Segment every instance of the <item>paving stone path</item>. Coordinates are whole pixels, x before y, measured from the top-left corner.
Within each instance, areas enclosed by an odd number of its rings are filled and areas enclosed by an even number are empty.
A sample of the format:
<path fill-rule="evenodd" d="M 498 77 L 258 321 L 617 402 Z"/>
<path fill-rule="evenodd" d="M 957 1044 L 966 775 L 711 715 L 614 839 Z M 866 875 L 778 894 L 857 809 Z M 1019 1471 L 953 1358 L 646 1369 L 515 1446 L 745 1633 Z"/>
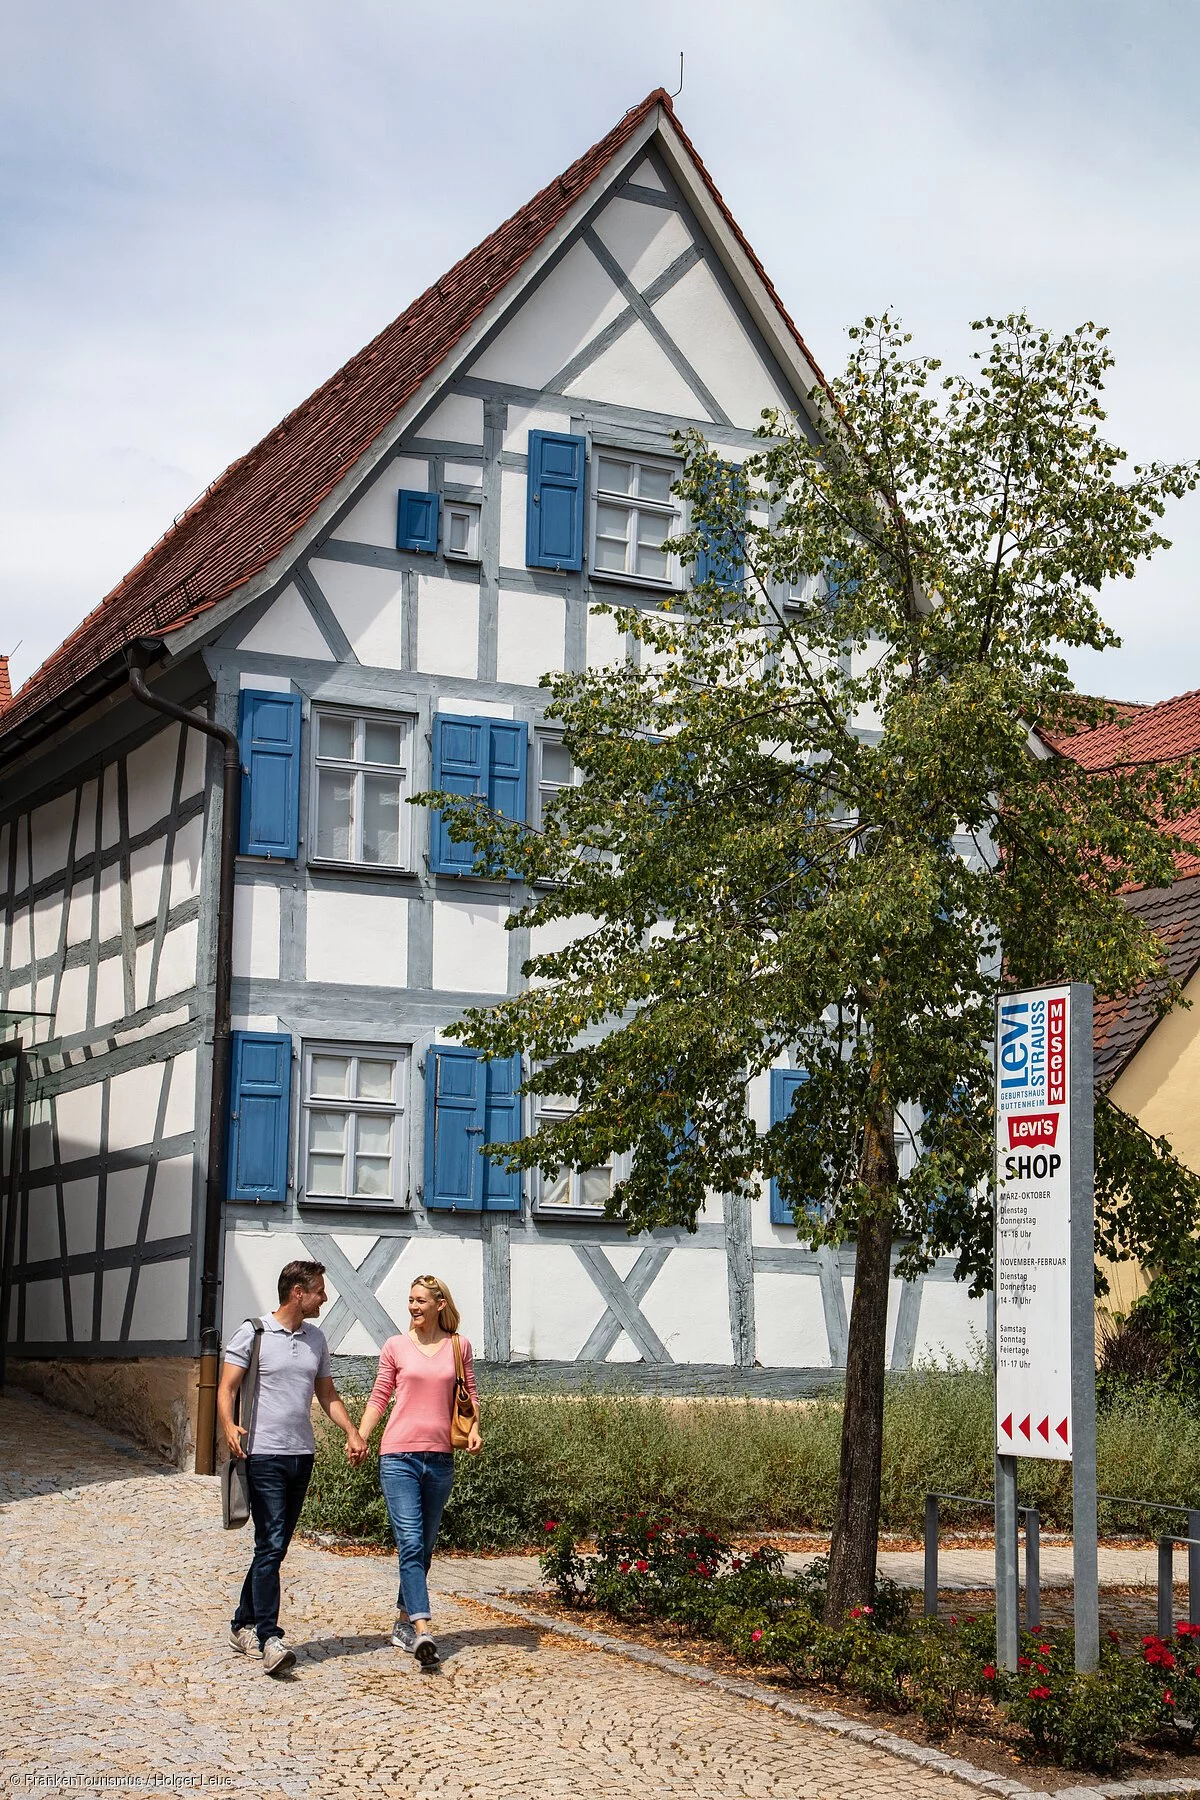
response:
<path fill-rule="evenodd" d="M 294 1675 L 274 1681 L 226 1646 L 227 1621 L 251 1545 L 248 1532 L 221 1532 L 216 1481 L 159 1470 L 117 1437 L 15 1392 L 0 1400 L 0 1594 L 0 1792 L 53 1795 L 200 1791 L 296 1800 L 362 1793 L 406 1800 L 600 1800 L 730 1800 L 744 1796 L 815 1800 L 946 1800 L 976 1792 L 955 1778 L 900 1760 L 873 1746 L 844 1741 L 739 1696 L 715 1691 L 486 1612 L 469 1594 L 521 1583 L 527 1561 L 438 1562 L 433 1582 L 445 1659 L 441 1673 L 427 1677 L 389 1643 L 395 1564 L 295 1545 L 285 1566 L 285 1627 L 299 1657 Z"/>

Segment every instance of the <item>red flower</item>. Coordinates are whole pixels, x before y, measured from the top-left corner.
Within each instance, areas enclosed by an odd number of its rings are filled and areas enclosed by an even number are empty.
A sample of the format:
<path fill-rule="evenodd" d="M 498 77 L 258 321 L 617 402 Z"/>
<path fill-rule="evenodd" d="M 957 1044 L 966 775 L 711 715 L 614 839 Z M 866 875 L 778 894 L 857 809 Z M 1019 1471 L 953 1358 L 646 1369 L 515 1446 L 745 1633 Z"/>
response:
<path fill-rule="evenodd" d="M 1040 1663 L 1037 1665 L 1039 1674 L 1046 1675 L 1049 1673 L 1049 1669 L 1047 1665 Z"/>
<path fill-rule="evenodd" d="M 853 1619 L 857 1619 L 862 1616 L 863 1608 L 856 1606 L 850 1609 L 850 1617 Z"/>
<path fill-rule="evenodd" d="M 1108 1639 L 1115 1644 L 1120 1643 L 1120 1634 L 1115 1630 L 1109 1629 L 1107 1633 Z"/>
<path fill-rule="evenodd" d="M 957 1626 L 958 1621 L 957 1616 L 951 1615 L 949 1620 L 950 1626 Z"/>
<path fill-rule="evenodd" d="M 750 1635 L 751 1641 L 755 1643 L 759 1642 L 763 1636 L 763 1632 L 761 1628 L 755 1628 Z"/>
<path fill-rule="evenodd" d="M 1046 1699 L 1050 1697 L 1051 1690 L 1045 1686 L 1039 1686 L 1029 1689 L 1029 1697 L 1033 1699 L 1040 1700 Z"/>
<path fill-rule="evenodd" d="M 1018 1668 L 1028 1668 L 1032 1666 L 1031 1660 L 1028 1656 L 1022 1655 L 1018 1657 Z"/>
<path fill-rule="evenodd" d="M 1173 1693 L 1168 1689 L 1164 1689 L 1162 1695 L 1163 1703 L 1167 1706 L 1173 1708 L 1175 1703 Z"/>
<path fill-rule="evenodd" d="M 619 1563 L 619 1573 L 628 1573 L 631 1566 L 629 1560 L 624 1560 Z"/>
<path fill-rule="evenodd" d="M 996 1669 L 994 1665 L 988 1664 L 983 1667 L 983 1675 L 986 1680 L 991 1681 L 995 1679 L 996 1675 Z"/>
<path fill-rule="evenodd" d="M 873 1614 L 874 1608 L 868 1605 L 864 1605 L 861 1610 L 865 1616 L 869 1616 Z M 952 1623 L 957 1622 L 952 1619 Z"/>
<path fill-rule="evenodd" d="M 558 1523 L 556 1520 L 549 1520 L 545 1522 L 544 1529 L 547 1533 L 551 1533 L 557 1529 Z"/>
<path fill-rule="evenodd" d="M 637 1572 L 644 1573 L 648 1571 L 648 1562 L 644 1560 L 640 1559 L 634 1564 Z"/>

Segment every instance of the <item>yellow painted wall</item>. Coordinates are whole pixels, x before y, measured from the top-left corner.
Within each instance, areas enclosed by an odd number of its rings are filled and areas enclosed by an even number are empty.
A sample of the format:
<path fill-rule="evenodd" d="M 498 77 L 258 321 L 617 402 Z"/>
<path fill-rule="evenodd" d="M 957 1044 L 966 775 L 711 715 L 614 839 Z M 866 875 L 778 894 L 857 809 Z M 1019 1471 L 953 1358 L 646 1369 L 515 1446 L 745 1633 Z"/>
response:
<path fill-rule="evenodd" d="M 1140 1123 L 1151 1134 L 1167 1138 L 1178 1158 L 1194 1171 L 1200 1174 L 1200 975 L 1196 975 L 1185 991 L 1192 1009 L 1177 1008 L 1159 1023 L 1110 1090 L 1114 1103 Z M 1126 1312 L 1147 1286 L 1147 1276 L 1139 1263 L 1101 1264 L 1110 1282 L 1110 1292 L 1104 1304 L 1110 1312 Z"/>

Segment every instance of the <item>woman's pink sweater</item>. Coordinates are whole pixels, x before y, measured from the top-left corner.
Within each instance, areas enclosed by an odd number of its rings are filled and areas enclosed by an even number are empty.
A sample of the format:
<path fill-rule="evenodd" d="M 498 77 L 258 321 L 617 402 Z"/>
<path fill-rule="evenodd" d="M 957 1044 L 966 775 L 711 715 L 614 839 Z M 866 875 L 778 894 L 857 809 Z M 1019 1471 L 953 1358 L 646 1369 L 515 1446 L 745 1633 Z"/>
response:
<path fill-rule="evenodd" d="M 369 1404 L 384 1413 L 394 1393 L 396 1399 L 384 1430 L 380 1454 L 431 1451 L 450 1452 L 450 1424 L 456 1376 L 452 1339 L 448 1335 L 433 1353 L 426 1354 L 410 1336 L 397 1334 L 384 1343 Z M 478 1398 L 474 1375 L 472 1349 L 468 1339 L 460 1336 L 465 1378 L 478 1417 Z"/>

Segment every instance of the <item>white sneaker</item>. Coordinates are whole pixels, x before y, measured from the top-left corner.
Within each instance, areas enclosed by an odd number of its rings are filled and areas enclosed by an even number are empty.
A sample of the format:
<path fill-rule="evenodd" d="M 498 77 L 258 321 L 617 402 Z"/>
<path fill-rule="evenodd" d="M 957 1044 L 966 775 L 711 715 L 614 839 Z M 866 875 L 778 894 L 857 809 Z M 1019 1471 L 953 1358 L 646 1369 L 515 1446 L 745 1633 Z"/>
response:
<path fill-rule="evenodd" d="M 282 1637 L 274 1636 L 267 1640 L 263 1647 L 263 1665 L 265 1673 L 272 1676 L 281 1674 L 293 1667 L 296 1660 L 294 1652 L 286 1646 Z"/>
<path fill-rule="evenodd" d="M 437 1643 L 431 1633 L 414 1634 L 414 1644 L 413 1653 L 420 1668 L 428 1671 L 438 1666 L 440 1659 Z"/>
<path fill-rule="evenodd" d="M 391 1637 L 391 1644 L 408 1652 L 413 1651 L 416 1635 L 411 1623 L 406 1617 L 397 1616 L 394 1625 Z"/>
<path fill-rule="evenodd" d="M 239 1628 L 230 1628 L 229 1641 L 232 1648 L 245 1655 L 254 1655 L 259 1653 L 259 1647 L 256 1629 L 251 1625 L 245 1625 Z"/>

